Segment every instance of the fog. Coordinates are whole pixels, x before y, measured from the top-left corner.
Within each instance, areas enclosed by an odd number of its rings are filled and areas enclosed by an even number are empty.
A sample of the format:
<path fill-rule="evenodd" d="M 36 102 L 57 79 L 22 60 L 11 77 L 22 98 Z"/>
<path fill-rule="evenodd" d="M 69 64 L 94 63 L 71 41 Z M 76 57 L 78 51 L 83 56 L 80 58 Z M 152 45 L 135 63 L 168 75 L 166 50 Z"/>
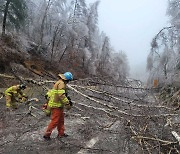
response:
<path fill-rule="evenodd" d="M 146 59 L 148 54 L 150 50 L 150 44 L 153 37 L 164 27 L 168 25 L 168 17 L 166 16 L 167 2 L 166 0 L 133 0 L 135 1 L 129 0 L 110 0 L 112 1 L 106 0 L 101 0 L 99 7 L 99 26 L 100 30 L 105 32 L 110 38 L 111 43 L 116 52 L 121 50 L 125 52 L 128 58 L 130 67 L 130 76 L 137 79 L 146 80 Z M 95 1 L 91 0 L 87 0 L 88 3 L 91 3 Z"/>

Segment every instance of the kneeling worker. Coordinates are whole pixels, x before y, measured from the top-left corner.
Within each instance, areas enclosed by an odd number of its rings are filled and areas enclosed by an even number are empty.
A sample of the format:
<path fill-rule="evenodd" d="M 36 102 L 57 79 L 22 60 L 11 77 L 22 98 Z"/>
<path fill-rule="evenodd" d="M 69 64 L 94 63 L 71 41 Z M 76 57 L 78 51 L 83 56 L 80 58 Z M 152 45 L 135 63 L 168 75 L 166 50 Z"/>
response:
<path fill-rule="evenodd" d="M 13 109 L 17 109 L 17 98 L 21 100 L 21 101 L 25 101 L 27 98 L 23 92 L 21 91 L 25 89 L 26 89 L 26 85 L 24 84 L 19 84 L 21 85 L 17 85 L 9 87 L 6 91 L 5 89 L 6 104 L 6 107 L 8 110 Z"/>

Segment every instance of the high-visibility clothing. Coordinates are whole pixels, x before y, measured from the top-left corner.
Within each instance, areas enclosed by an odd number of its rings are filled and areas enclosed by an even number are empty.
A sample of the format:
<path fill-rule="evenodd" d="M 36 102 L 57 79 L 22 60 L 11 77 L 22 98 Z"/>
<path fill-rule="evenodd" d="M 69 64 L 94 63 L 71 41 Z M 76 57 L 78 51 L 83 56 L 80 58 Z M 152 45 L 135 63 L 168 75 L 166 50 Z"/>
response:
<path fill-rule="evenodd" d="M 54 108 L 65 107 L 63 106 L 69 104 L 69 101 L 65 94 L 66 93 L 65 89 L 66 89 L 64 82 L 61 80 L 60 80 L 56 82 L 53 88 L 50 92 L 50 98 L 48 104 L 49 107 Z"/>
<path fill-rule="evenodd" d="M 49 100 L 51 96 L 51 90 L 48 90 L 48 91 L 45 96 L 47 100 Z"/>
<path fill-rule="evenodd" d="M 6 91 L 5 89 L 6 104 L 6 106 L 7 108 L 12 107 L 13 108 L 17 108 L 17 104 L 15 103 L 17 102 L 16 99 L 17 96 L 20 100 L 21 99 L 25 97 L 25 95 L 21 90 L 19 87 L 19 85 L 15 85 L 17 86 L 13 86 L 9 87 Z"/>
<path fill-rule="evenodd" d="M 65 84 L 62 79 L 59 79 L 54 85 L 52 91 L 51 89 L 50 99 L 48 103 L 48 107 L 52 108 L 51 109 L 51 122 L 50 122 L 46 131 L 44 135 L 44 137 L 50 137 L 51 133 L 52 133 L 53 129 L 57 127 L 59 137 L 64 135 L 64 106 L 69 105 L 69 101 L 65 94 L 66 93 L 65 89 L 66 90 Z"/>
<path fill-rule="evenodd" d="M 12 107 L 14 109 L 18 108 L 17 107 L 16 101 L 15 98 L 8 95 L 5 96 L 6 100 L 6 108 L 8 108 Z"/>
<path fill-rule="evenodd" d="M 51 121 L 48 126 L 48 128 L 47 128 L 45 133 L 44 136 L 49 137 L 50 137 L 51 134 L 54 129 L 55 128 L 57 127 L 58 132 L 58 136 L 63 136 L 64 134 L 65 129 L 64 124 L 64 113 L 63 108 L 52 108 L 51 111 Z"/>
<path fill-rule="evenodd" d="M 51 114 L 51 109 L 49 108 L 47 108 L 43 110 L 46 116 L 50 116 Z"/>
<path fill-rule="evenodd" d="M 10 87 L 6 90 L 5 91 L 5 95 L 17 97 L 21 97 L 26 95 L 19 89 L 19 85 Z"/>
<path fill-rule="evenodd" d="M 43 112 L 44 110 L 45 115 L 50 116 L 51 112 L 51 107 L 48 106 L 49 101 L 51 96 L 51 91 L 53 90 L 48 90 L 47 94 L 46 92 L 45 99 L 46 97 L 47 101 L 42 107 Z"/>
<path fill-rule="evenodd" d="M 65 95 L 65 90 L 54 90 L 54 88 L 51 92 L 51 96 L 49 101 L 48 104 L 49 107 L 54 108 L 62 107 L 69 102 L 69 101 Z M 56 98 L 54 97 L 58 97 L 58 99 Z"/>

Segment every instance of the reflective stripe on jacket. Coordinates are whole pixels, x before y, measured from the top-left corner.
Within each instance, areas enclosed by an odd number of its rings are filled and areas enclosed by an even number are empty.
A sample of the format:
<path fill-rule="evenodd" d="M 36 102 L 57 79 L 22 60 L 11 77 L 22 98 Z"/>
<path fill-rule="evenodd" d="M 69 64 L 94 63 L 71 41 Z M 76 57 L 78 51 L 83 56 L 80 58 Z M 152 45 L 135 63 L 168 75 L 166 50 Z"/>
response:
<path fill-rule="evenodd" d="M 17 86 L 13 86 L 9 88 L 5 91 L 5 95 L 12 96 L 12 95 L 17 96 L 18 92 L 17 91 Z"/>
<path fill-rule="evenodd" d="M 13 87 L 9 87 L 6 91 L 5 89 L 5 95 L 17 97 L 21 97 L 26 95 L 19 89 L 19 86 L 11 86 Z"/>
<path fill-rule="evenodd" d="M 48 105 L 48 106 L 52 108 L 57 108 L 65 106 L 64 105 L 69 103 L 69 101 L 65 95 L 65 90 L 64 89 L 58 90 L 52 89 L 50 95 L 50 99 Z M 57 97 L 60 99 L 55 99 L 55 97 Z"/>

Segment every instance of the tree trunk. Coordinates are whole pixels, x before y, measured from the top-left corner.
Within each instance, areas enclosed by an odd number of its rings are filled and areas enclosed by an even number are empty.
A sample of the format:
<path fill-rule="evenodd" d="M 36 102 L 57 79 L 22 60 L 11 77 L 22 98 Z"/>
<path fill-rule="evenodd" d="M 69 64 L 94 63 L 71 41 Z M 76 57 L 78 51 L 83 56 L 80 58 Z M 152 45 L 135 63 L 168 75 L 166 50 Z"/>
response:
<path fill-rule="evenodd" d="M 40 47 L 43 43 L 44 33 L 44 26 L 45 20 L 47 16 L 47 14 L 51 4 L 50 5 L 51 0 L 49 0 L 44 13 L 41 25 L 40 38 Z"/>
<path fill-rule="evenodd" d="M 51 64 L 53 60 L 54 51 L 56 39 L 58 34 L 60 33 L 59 37 L 60 35 L 61 37 L 62 31 L 63 30 L 59 31 L 59 26 L 61 22 L 61 19 L 55 29 L 52 41 L 51 55 Z"/>
<path fill-rule="evenodd" d="M 6 23 L 7 16 L 9 5 L 11 1 L 12 0 L 7 0 L 6 3 L 4 11 L 3 23 L 2 30 L 2 36 L 4 36 L 5 35 Z"/>
<path fill-rule="evenodd" d="M 64 55 L 68 48 L 68 47 L 67 45 L 63 52 L 59 60 L 59 64 L 60 63 Z"/>

